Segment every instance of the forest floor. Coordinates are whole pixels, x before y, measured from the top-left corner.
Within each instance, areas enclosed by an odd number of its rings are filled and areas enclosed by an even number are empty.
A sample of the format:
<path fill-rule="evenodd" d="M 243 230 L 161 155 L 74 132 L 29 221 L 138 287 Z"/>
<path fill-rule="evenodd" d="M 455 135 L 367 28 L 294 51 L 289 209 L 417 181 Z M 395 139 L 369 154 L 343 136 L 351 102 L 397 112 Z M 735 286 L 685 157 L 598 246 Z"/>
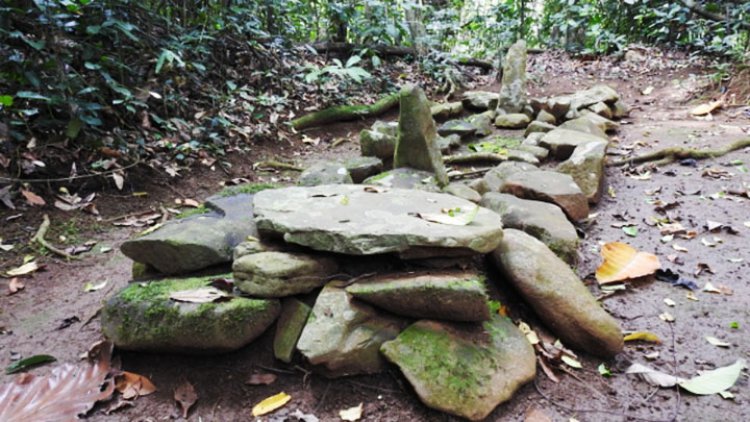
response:
<path fill-rule="evenodd" d="M 735 399 L 691 395 L 675 388 L 660 389 L 622 372 L 633 361 L 684 377 L 750 357 L 750 279 L 747 275 L 750 261 L 749 152 L 741 150 L 716 159 L 629 171 L 611 166 L 607 170 L 607 191 L 586 228 L 577 271 L 598 297 L 602 295 L 592 276 L 600 262 L 599 247 L 602 242 L 621 241 L 659 256 L 663 266 L 698 284 L 696 292 L 655 280 L 641 281 L 601 301 L 627 331 L 653 331 L 662 343 L 629 343 L 618 359 L 604 363 L 613 374 L 606 378 L 597 370 L 602 360 L 581 355 L 582 369 L 560 374 L 557 384 L 539 370 L 535 382 L 523 387 L 512 400 L 498 407 L 486 420 L 515 422 L 540 413 L 555 421 L 703 421 L 750 420 L 748 377 L 744 374 L 731 390 Z M 203 199 L 234 178 L 292 184 L 297 174 L 258 171 L 252 164 L 268 158 L 287 159 L 302 163 L 320 158 L 358 155 L 357 132 L 371 124 L 370 120 L 312 129 L 291 140 L 262 144 L 246 155 L 229 155 L 230 171 L 201 167 L 177 180 L 146 170 L 129 176 L 124 190 L 100 192 L 95 200 L 99 219 L 79 211 L 64 212 L 51 206 L 1 211 L 2 244 L 15 245 L 11 252 L 0 251 L 0 273 L 22 264 L 23 255 L 39 253 L 24 247 L 47 213 L 54 224 L 46 237 L 54 243 L 82 244 L 91 239 L 97 243 L 81 260 L 65 262 L 51 255 L 36 258 L 44 268 L 20 279 L 26 288 L 10 295 L 4 278 L 0 306 L 0 366 L 4 367 L 21 357 L 51 353 L 60 362 L 78 362 L 80 354 L 101 337 L 97 315 L 103 301 L 130 281 L 131 262 L 119 252 L 119 244 L 142 228 L 113 226 L 124 216 L 175 207 L 174 199 Z M 159 391 L 134 401 L 134 406 L 105 415 L 106 403 L 92 410 L 89 421 L 135 421 L 181 419 L 173 398 L 175 388 L 187 379 L 194 386 L 199 397 L 187 420 L 216 421 L 250 420 L 252 405 L 283 390 L 293 398 L 285 408 L 263 419 L 269 421 L 302 420 L 291 416 L 297 410 L 325 421 L 339 420 L 338 411 L 364 403 L 363 421 L 453 421 L 458 419 L 424 407 L 396 368 L 380 375 L 330 379 L 307 372 L 303 365 L 284 365 L 273 360 L 271 349 L 272 330 L 240 351 L 217 356 L 174 356 L 116 351 L 123 369 L 150 377 Z M 614 87 L 634 109 L 614 137 L 612 151 L 641 153 L 670 146 L 718 147 L 750 135 L 750 110 L 729 105 L 709 119 L 696 119 L 688 113 L 693 106 L 712 100 L 701 93 L 710 92 L 705 70 L 686 59 L 679 60 L 649 52 L 643 62 L 581 61 L 554 54 L 530 57 L 531 95 L 567 93 L 603 82 Z M 692 239 L 666 240 L 652 222 L 666 214 L 696 234 Z M 511 310 L 511 316 L 540 325 L 500 282 L 501 297 Z M 272 373 L 278 377 L 271 385 L 256 386 L 245 383 L 253 373 Z M 710 335 L 730 344 L 719 348 L 705 340 Z M 497 90 L 497 84 L 487 79 L 477 89 Z M 100 289 L 85 293 L 84 285 L 107 283 Z M 637 227 L 636 233 L 622 231 L 624 223 Z M 31 370 L 37 374 L 49 373 L 49 365 Z M 674 317 L 674 323 L 659 318 L 666 311 Z M 709 281 L 720 293 L 702 290 Z M 0 383 L 8 382 L 12 376 L 0 374 Z M 658 351 L 658 357 L 649 361 L 645 356 Z M 382 118 L 397 119 L 396 112 Z"/>

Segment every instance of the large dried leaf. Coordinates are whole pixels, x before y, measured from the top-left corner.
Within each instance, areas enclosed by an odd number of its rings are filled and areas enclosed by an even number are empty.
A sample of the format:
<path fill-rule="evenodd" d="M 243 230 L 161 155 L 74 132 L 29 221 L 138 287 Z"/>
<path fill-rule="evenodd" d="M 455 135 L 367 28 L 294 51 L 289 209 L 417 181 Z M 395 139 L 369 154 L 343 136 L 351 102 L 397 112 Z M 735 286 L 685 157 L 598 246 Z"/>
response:
<path fill-rule="evenodd" d="M 626 370 L 626 374 L 635 374 L 651 385 L 666 388 L 670 388 L 685 381 L 685 379 L 661 372 L 644 365 L 638 363 L 634 363 Z"/>
<path fill-rule="evenodd" d="M 54 368 L 49 376 L 37 376 L 29 374 L 22 374 L 13 381 L 0 386 L 0 420 L 6 422 L 23 422 L 34 421 L 57 422 L 76 420 L 78 415 L 87 413 L 97 401 L 106 400 L 111 396 L 114 390 L 112 379 L 108 377 L 110 370 L 111 344 L 103 344 L 93 362 L 82 365 L 67 364 Z"/>
<path fill-rule="evenodd" d="M 733 386 L 741 375 L 742 370 L 746 368 L 746 363 L 744 359 L 739 359 L 734 364 L 724 367 L 718 368 L 714 370 L 705 372 L 700 375 L 685 381 L 679 383 L 680 387 L 692 393 L 699 395 L 705 395 L 716 394 L 726 390 Z"/>
<path fill-rule="evenodd" d="M 141 375 L 125 371 L 122 371 L 116 378 L 116 388 L 122 395 L 123 399 L 130 399 L 151 394 L 158 390 L 155 386 L 148 378 Z"/>
<path fill-rule="evenodd" d="M 705 115 L 710 113 L 716 109 L 722 107 L 724 104 L 723 100 L 719 100 L 708 103 L 705 103 L 695 107 L 689 113 L 695 116 L 700 116 Z"/>
<path fill-rule="evenodd" d="M 657 270 L 661 267 L 658 257 L 652 254 L 638 251 L 629 245 L 619 242 L 611 242 L 604 245 L 601 252 L 604 260 L 596 271 L 596 279 L 601 284 L 605 284 L 623 281 L 653 274 Z"/>

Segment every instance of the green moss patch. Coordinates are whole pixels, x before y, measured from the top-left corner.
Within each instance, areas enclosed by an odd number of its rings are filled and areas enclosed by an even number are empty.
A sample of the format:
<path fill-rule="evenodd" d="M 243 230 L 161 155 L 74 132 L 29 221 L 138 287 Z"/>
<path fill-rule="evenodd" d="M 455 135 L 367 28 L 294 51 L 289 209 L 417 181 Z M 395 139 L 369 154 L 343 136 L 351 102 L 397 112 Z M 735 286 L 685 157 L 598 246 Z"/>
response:
<path fill-rule="evenodd" d="M 226 187 L 220 191 L 217 195 L 221 197 L 228 197 L 235 196 L 241 194 L 254 194 L 264 190 L 271 189 L 275 189 L 279 187 L 279 185 L 266 183 L 250 183 L 234 186 Z"/>

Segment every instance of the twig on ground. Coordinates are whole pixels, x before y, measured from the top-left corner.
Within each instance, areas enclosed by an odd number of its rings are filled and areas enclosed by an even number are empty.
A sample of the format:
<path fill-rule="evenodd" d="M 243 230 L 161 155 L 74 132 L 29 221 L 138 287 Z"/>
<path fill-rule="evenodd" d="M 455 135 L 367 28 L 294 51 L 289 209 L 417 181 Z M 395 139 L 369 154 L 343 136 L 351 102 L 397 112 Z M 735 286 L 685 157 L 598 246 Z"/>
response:
<path fill-rule="evenodd" d="M 471 154 L 466 154 L 447 156 L 442 157 L 445 164 L 466 164 L 480 162 L 501 162 L 508 161 L 508 156 L 506 155 L 491 153 L 469 153 Z"/>
<path fill-rule="evenodd" d="M 615 161 L 608 163 L 607 166 L 614 167 L 622 166 L 630 164 L 639 164 L 652 161 L 659 166 L 668 164 L 678 160 L 691 158 L 696 160 L 701 159 L 714 158 L 722 156 L 730 152 L 750 146 L 750 138 L 736 141 L 718 149 L 712 150 L 711 149 L 701 150 L 692 148 L 676 147 L 671 147 L 629 158 Z"/>
<path fill-rule="evenodd" d="M 292 171 L 301 172 L 305 169 L 303 169 L 294 165 L 274 160 L 269 160 L 256 163 L 255 166 L 260 169 L 266 169 L 287 170 Z"/>
<path fill-rule="evenodd" d="M 49 217 L 45 214 L 43 217 L 43 221 L 35 235 L 34 235 L 30 241 L 30 243 L 37 243 L 53 253 L 63 257 L 69 260 L 79 260 L 80 258 L 72 255 L 50 244 L 45 238 L 47 232 L 51 223 Z"/>

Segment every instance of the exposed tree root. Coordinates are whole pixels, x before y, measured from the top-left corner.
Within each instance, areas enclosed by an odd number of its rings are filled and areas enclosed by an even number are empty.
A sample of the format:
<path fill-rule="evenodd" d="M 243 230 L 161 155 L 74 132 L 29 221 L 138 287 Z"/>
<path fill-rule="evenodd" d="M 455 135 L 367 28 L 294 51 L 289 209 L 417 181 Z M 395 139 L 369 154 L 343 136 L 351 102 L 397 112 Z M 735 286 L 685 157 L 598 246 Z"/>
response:
<path fill-rule="evenodd" d="M 69 260 L 77 260 L 81 258 L 72 255 L 62 250 L 57 248 L 46 241 L 45 236 L 48 230 L 51 223 L 49 217 L 45 214 L 43 217 L 43 221 L 35 235 L 34 235 L 30 241 L 30 243 L 37 243 L 53 253 L 63 257 Z"/>
<path fill-rule="evenodd" d="M 370 105 L 344 105 L 332 107 L 305 115 L 291 121 L 293 128 L 299 130 L 335 122 L 344 121 L 348 121 L 377 116 L 381 115 L 399 104 L 399 93 L 393 93 L 382 98 L 376 102 Z"/>
<path fill-rule="evenodd" d="M 501 162 L 508 161 L 508 156 L 494 153 L 469 153 L 471 154 L 466 154 L 447 156 L 442 157 L 445 164 L 469 164 L 481 162 Z"/>
<path fill-rule="evenodd" d="M 702 150 L 690 148 L 678 147 L 672 147 L 633 157 L 619 160 L 608 163 L 607 166 L 615 167 L 631 164 L 639 164 L 653 161 L 657 165 L 664 165 L 679 160 L 691 158 L 696 160 L 701 159 L 714 158 L 722 156 L 730 152 L 750 146 L 750 138 L 736 141 L 727 145 L 723 148 Z"/>
<path fill-rule="evenodd" d="M 282 162 L 274 160 L 267 160 L 269 161 L 264 161 L 256 163 L 254 167 L 259 168 L 268 169 L 268 168 L 280 170 L 286 170 L 291 171 L 302 172 L 304 169 L 296 166 L 292 164 Z"/>

